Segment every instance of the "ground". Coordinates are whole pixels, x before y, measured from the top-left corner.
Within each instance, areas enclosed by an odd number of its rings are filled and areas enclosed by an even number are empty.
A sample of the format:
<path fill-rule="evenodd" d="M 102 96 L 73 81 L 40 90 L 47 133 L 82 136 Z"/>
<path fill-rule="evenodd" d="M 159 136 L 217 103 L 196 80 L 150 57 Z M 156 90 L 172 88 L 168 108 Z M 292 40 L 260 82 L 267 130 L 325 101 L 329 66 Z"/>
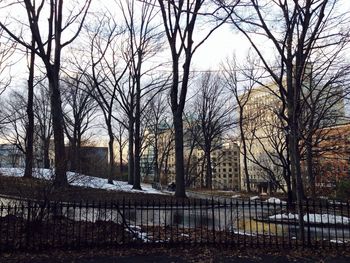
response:
<path fill-rule="evenodd" d="M 314 262 L 345 263 L 350 262 L 350 255 L 349 251 L 331 251 L 327 250 L 317 251 L 309 249 L 296 250 L 292 251 L 286 250 L 270 250 L 270 251 L 255 249 L 242 249 L 223 247 L 210 247 L 205 246 L 189 247 L 162 247 L 153 248 L 149 247 L 106 249 L 93 249 L 78 251 L 51 251 L 46 253 L 30 254 L 23 253 L 17 254 L 2 254 L 0 262 L 5 263 L 13 263 L 17 262 L 26 263 L 42 263 L 81 262 L 86 263 L 90 262 L 103 263 L 115 262 L 122 263 L 126 262 L 135 263 L 162 262 L 199 262 L 203 263 L 216 262 L 231 262 L 242 263 L 265 262 L 281 263 L 288 262 Z"/>

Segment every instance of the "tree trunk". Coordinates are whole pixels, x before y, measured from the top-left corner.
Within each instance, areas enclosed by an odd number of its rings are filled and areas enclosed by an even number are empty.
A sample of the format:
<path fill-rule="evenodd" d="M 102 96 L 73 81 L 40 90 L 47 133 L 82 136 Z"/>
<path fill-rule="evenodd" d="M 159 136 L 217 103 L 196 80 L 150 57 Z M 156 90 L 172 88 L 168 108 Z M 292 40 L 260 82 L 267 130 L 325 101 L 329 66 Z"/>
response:
<path fill-rule="evenodd" d="M 141 143 L 140 132 L 141 114 L 140 110 L 141 96 L 141 90 L 139 81 L 138 81 L 136 89 L 136 98 L 135 119 L 135 139 L 134 144 L 135 142 L 134 163 L 134 176 L 133 189 L 142 190 L 141 187 L 140 180 L 141 182 L 140 160 L 141 152 Z"/>
<path fill-rule="evenodd" d="M 205 149 L 206 167 L 206 186 L 208 189 L 212 189 L 212 171 L 211 154 L 211 147 L 209 143 L 206 143 Z"/>
<path fill-rule="evenodd" d="M 122 146 L 121 139 L 120 137 L 119 150 L 119 163 L 120 167 L 119 168 L 120 178 L 124 177 L 123 176 L 123 151 Z"/>
<path fill-rule="evenodd" d="M 55 173 L 54 184 L 56 188 L 64 187 L 68 185 L 67 176 L 66 174 L 67 168 L 65 151 L 64 138 L 63 121 L 63 116 L 61 99 L 59 87 L 59 76 L 58 69 L 55 69 L 56 65 L 51 67 L 50 74 L 48 75 L 50 91 L 51 95 L 51 104 L 52 120 L 54 137 L 55 155 Z"/>
<path fill-rule="evenodd" d="M 173 118 L 175 133 L 175 157 L 176 163 L 175 167 L 176 175 L 176 187 L 175 196 L 178 197 L 186 197 L 185 191 L 184 172 L 184 154 L 183 149 L 184 151 L 183 142 L 183 129 L 182 110 L 179 114 L 178 112 L 174 114 L 173 113 Z"/>
<path fill-rule="evenodd" d="M 307 168 L 307 173 L 309 185 L 311 193 L 311 196 L 314 200 L 316 197 L 315 180 L 313 168 L 313 159 L 312 142 L 312 138 L 309 138 L 312 136 L 308 136 L 305 143 L 306 143 L 306 150 Z"/>
<path fill-rule="evenodd" d="M 245 135 L 243 127 L 243 110 L 241 107 L 239 119 L 240 131 L 241 138 L 243 151 L 243 166 L 245 176 L 246 184 L 246 188 L 248 193 L 252 192 L 251 191 L 250 183 L 250 179 L 248 170 L 247 157 L 247 148 L 246 144 Z"/>
<path fill-rule="evenodd" d="M 114 138 L 112 130 L 112 126 L 110 125 L 108 125 L 109 143 L 109 167 L 108 178 L 108 182 L 109 184 L 113 184 L 114 170 L 114 147 L 113 149 L 114 143 Z"/>
<path fill-rule="evenodd" d="M 128 184 L 133 185 L 134 181 L 134 139 L 134 123 L 133 116 L 129 116 L 128 139 L 129 137 L 128 146 Z"/>
<path fill-rule="evenodd" d="M 155 136 L 154 149 L 153 164 L 154 174 L 154 178 L 153 182 L 156 183 L 160 183 L 159 167 L 158 162 L 158 138 L 157 127 L 156 129 Z"/>
<path fill-rule="evenodd" d="M 44 167 L 45 169 L 49 169 L 50 167 L 50 160 L 49 153 L 50 143 L 50 139 L 45 139 L 42 141 L 43 145 L 43 157 L 42 155 Z"/>
<path fill-rule="evenodd" d="M 27 110 L 28 124 L 26 130 L 26 147 L 25 166 L 24 177 L 27 178 L 31 178 L 32 176 L 33 162 L 33 151 L 34 129 L 34 114 L 33 110 L 34 92 L 34 76 L 35 56 L 35 52 L 31 50 L 30 55 L 30 63 L 29 68 L 28 87 Z M 32 46 L 34 49 L 35 45 L 35 42 L 33 38 L 32 42 Z"/>

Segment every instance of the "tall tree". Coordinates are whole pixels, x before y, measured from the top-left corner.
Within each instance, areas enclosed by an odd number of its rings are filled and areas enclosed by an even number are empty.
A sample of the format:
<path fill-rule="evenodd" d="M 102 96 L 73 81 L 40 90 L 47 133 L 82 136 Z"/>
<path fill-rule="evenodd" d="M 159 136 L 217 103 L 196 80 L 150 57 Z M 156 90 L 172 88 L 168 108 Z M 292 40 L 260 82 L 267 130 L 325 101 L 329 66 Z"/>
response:
<path fill-rule="evenodd" d="M 41 59 L 45 67 L 46 73 L 49 83 L 51 97 L 50 99 L 51 103 L 52 119 L 54 135 L 55 153 L 55 172 L 54 185 L 57 187 L 62 187 L 67 185 L 66 164 L 64 140 L 63 117 L 61 102 L 61 96 L 59 78 L 61 66 L 61 54 L 63 48 L 71 43 L 76 39 L 80 32 L 91 2 L 91 0 L 85 0 L 81 6 L 71 9 L 68 14 L 64 16 L 65 9 L 63 0 L 40 1 L 38 6 L 35 0 L 23 0 L 24 5 L 19 4 L 18 6 L 24 6 L 27 16 L 29 29 L 36 45 L 35 49 L 30 41 L 28 42 L 20 36 L 16 35 L 15 31 L 8 27 L 4 23 L 0 22 L 0 26 L 18 43 L 27 48 L 34 51 Z M 63 40 L 62 36 L 63 32 L 74 25 L 78 25 L 75 31 L 68 40 Z M 47 16 L 48 22 L 47 26 L 40 21 L 41 13 L 47 11 Z M 47 38 L 43 37 L 46 34 Z"/>
<path fill-rule="evenodd" d="M 29 69 L 27 93 L 27 107 L 26 111 L 27 113 L 28 123 L 26 129 L 26 149 L 25 166 L 24 177 L 28 178 L 32 178 L 33 161 L 34 129 L 34 113 L 33 109 L 34 99 L 34 78 L 35 56 L 35 42 L 34 37 L 32 37 L 31 48 L 29 51 L 30 53 L 29 58 L 28 69 Z"/>
<path fill-rule="evenodd" d="M 84 80 L 85 76 L 82 74 L 77 74 L 75 76 L 64 78 L 62 88 L 63 105 L 65 125 L 64 126 L 66 135 L 69 141 L 70 170 L 72 171 L 81 172 L 80 160 L 81 160 L 80 152 L 83 141 L 89 139 L 89 131 L 93 126 L 93 122 L 96 116 L 97 110 L 97 104 L 93 97 L 89 93 L 85 85 L 88 85 L 88 82 Z"/>
<path fill-rule="evenodd" d="M 158 0 L 161 12 L 166 35 L 171 53 L 172 63 L 172 82 L 170 95 L 171 101 L 171 107 L 175 132 L 176 186 L 175 196 L 180 197 L 185 197 L 184 160 L 183 125 L 183 113 L 185 105 L 190 73 L 192 59 L 195 52 L 208 38 L 215 30 L 225 22 L 225 19 L 209 28 L 202 39 L 195 43 L 194 35 L 199 23 L 205 23 L 207 19 L 218 12 L 218 8 L 214 5 L 210 5 L 210 1 L 198 0 L 190 0 L 172 1 Z M 183 72 L 181 75 L 180 68 L 182 63 Z M 208 22 L 205 29 L 208 29 Z"/>
<path fill-rule="evenodd" d="M 205 165 L 205 186 L 210 189 L 212 188 L 212 181 L 213 177 L 212 172 L 212 159 L 211 155 L 214 150 L 217 150 L 222 143 L 223 138 L 225 134 L 229 129 L 233 129 L 233 115 L 234 105 L 233 101 L 228 101 L 226 97 L 228 96 L 227 91 L 223 84 L 223 80 L 220 76 L 210 72 L 207 72 L 202 75 L 199 81 L 199 87 L 193 103 L 194 104 L 193 109 L 194 121 L 199 127 L 199 132 L 196 136 L 197 145 L 204 151 Z"/>
<path fill-rule="evenodd" d="M 317 54 L 322 54 L 325 67 L 335 61 L 331 58 L 339 55 L 338 48 L 343 48 L 349 40 L 349 28 L 341 26 L 349 23 L 349 12 L 341 12 L 335 7 L 341 6 L 342 0 L 331 1 L 327 0 L 283 1 L 269 1 L 247 0 L 246 3 L 250 5 L 250 8 L 245 7 L 233 9 L 224 2 L 220 2 L 230 16 L 230 21 L 247 39 L 251 44 L 274 82 L 280 90 L 275 94 L 280 98 L 281 106 L 279 114 L 286 123 L 286 129 L 292 179 L 296 181 L 296 196 L 298 204 L 297 208 L 299 216 L 300 239 L 304 241 L 304 223 L 302 217 L 303 213 L 301 203 L 304 196 L 303 183 L 301 173 L 299 143 L 301 139 L 299 118 L 301 117 L 301 95 L 304 83 L 308 78 L 308 69 L 313 60 L 320 58 Z M 278 62 L 270 60 L 271 56 L 263 51 L 270 45 Z M 258 44 L 262 37 L 267 41 L 264 45 Z"/>
<path fill-rule="evenodd" d="M 119 27 L 111 14 L 105 14 L 101 16 L 95 15 L 92 25 L 86 28 L 88 39 L 88 61 L 86 65 L 82 65 L 79 61 L 75 63 L 80 73 L 88 77 L 91 83 L 87 86 L 90 87 L 89 93 L 97 102 L 102 113 L 108 136 L 109 160 L 108 183 L 113 184 L 113 178 L 115 170 L 114 149 L 114 141 L 115 137 L 113 129 L 113 121 L 120 121 L 115 113 L 116 105 L 121 106 L 126 113 L 129 109 L 123 108 L 126 103 L 117 103 L 121 101 L 125 102 L 130 99 L 130 92 L 124 92 L 123 87 L 126 85 L 125 76 L 127 72 L 129 63 L 122 58 L 120 46 L 123 30 Z M 120 100 L 118 97 L 119 93 L 121 96 Z"/>
<path fill-rule="evenodd" d="M 129 178 L 129 183 L 133 183 L 133 189 L 141 189 L 140 181 L 141 177 L 140 171 L 141 145 L 141 120 L 142 104 L 141 100 L 146 90 L 157 86 L 152 78 L 147 78 L 158 65 L 152 66 L 150 62 L 147 68 L 144 64 L 156 55 L 162 49 L 161 40 L 162 35 L 160 29 L 160 24 L 157 20 L 157 15 L 158 11 L 155 6 L 156 0 L 146 1 L 129 0 L 124 4 L 120 4 L 126 26 L 127 35 L 128 39 L 127 43 L 126 58 L 129 62 L 129 72 L 130 82 L 134 91 L 134 96 L 132 103 L 134 104 L 131 108 L 129 124 L 129 148 L 134 150 L 133 157 L 129 155 Z M 134 145 L 130 145 L 134 138 Z M 132 140 L 131 136 L 135 136 Z"/>

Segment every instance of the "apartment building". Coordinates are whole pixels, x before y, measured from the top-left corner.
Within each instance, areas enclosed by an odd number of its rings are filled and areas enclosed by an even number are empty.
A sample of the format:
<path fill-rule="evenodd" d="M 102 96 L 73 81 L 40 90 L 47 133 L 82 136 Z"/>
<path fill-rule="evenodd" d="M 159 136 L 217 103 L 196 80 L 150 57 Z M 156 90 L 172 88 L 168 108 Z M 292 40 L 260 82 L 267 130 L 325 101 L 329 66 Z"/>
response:
<path fill-rule="evenodd" d="M 213 172 L 212 185 L 212 189 L 223 189 L 236 190 L 240 189 L 240 157 L 238 144 L 234 142 L 226 142 L 222 141 L 217 143 L 216 149 L 211 153 L 212 171 Z M 191 188 L 205 188 L 205 180 L 206 168 L 204 156 L 204 151 L 195 145 L 191 140 L 189 134 L 185 132 L 184 137 L 184 151 L 185 173 L 185 184 Z M 162 130 L 162 132 L 158 138 L 158 154 L 159 180 L 162 185 L 166 185 L 175 181 L 176 174 L 175 169 L 176 160 L 175 157 L 175 147 L 172 129 Z M 155 174 L 154 161 L 151 164 L 150 158 L 154 157 L 154 147 L 148 147 L 144 152 L 141 165 L 143 168 L 143 177 L 150 181 L 150 170 Z"/>
<path fill-rule="evenodd" d="M 288 132 L 288 128 L 286 122 L 280 117 L 281 103 L 280 99 L 276 96 L 279 92 L 277 85 L 272 84 L 264 86 L 260 86 L 253 89 L 250 94 L 244 109 L 244 116 L 245 122 L 243 127 L 247 146 L 247 168 L 250 177 L 251 189 L 260 192 L 267 192 L 285 187 L 284 178 L 286 171 L 287 159 L 286 136 Z M 321 95 L 319 99 L 319 103 L 324 109 L 327 104 L 332 105 L 325 115 L 321 116 L 317 116 L 319 111 L 315 110 L 317 118 L 322 118 L 319 123 L 322 125 L 330 124 L 337 125 L 344 121 L 344 104 L 339 89 L 334 89 L 332 97 L 330 95 L 330 88 L 327 90 L 311 90 L 316 94 L 312 94 L 306 99 L 310 100 L 317 94 Z M 241 169 L 242 173 L 241 175 L 242 189 L 246 189 L 246 179 L 243 173 L 244 169 Z M 307 109 L 304 109 L 302 118 L 308 114 Z M 305 87 L 304 93 L 307 94 L 309 88 Z M 322 95 L 322 92 L 327 93 L 327 97 Z M 309 127 L 301 127 L 306 129 Z M 241 156 L 242 161 L 244 156 Z M 241 163 L 242 168 L 244 163 Z"/>

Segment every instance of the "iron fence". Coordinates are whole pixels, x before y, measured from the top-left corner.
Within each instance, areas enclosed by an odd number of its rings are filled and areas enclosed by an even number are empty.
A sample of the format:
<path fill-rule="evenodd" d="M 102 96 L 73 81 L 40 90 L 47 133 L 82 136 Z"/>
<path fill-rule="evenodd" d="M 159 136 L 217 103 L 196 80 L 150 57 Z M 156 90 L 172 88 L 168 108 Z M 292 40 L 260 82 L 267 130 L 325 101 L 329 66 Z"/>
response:
<path fill-rule="evenodd" d="M 212 200 L 200 200 L 170 201 L 166 203 L 158 201 L 148 202 L 126 200 L 94 203 L 69 203 L 59 202 L 55 203 L 13 200 L 3 201 L 0 207 L 0 251 L 19 250 L 41 250 L 49 248 L 72 248 L 104 246 L 114 246 L 134 244 L 218 244 L 234 246 L 294 248 L 298 246 L 348 248 L 350 241 L 350 211 L 349 202 L 344 203 L 332 201 L 307 201 L 302 204 L 303 215 L 303 225 L 301 229 L 294 204 L 290 205 L 282 202 L 273 202 L 234 200 L 219 202 Z"/>

